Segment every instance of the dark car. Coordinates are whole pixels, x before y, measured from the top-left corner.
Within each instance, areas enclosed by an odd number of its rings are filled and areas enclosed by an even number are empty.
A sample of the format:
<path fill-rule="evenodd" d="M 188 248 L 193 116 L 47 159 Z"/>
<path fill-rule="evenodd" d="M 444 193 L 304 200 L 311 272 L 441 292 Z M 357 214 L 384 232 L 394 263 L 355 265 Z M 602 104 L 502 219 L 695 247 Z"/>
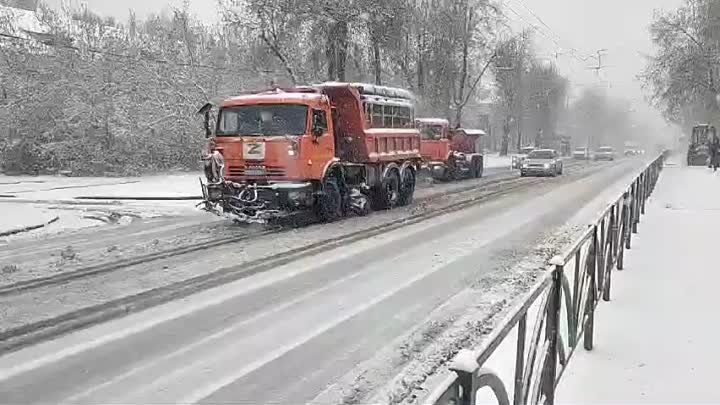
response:
<path fill-rule="evenodd" d="M 551 149 L 536 149 L 529 153 L 527 157 L 523 162 L 521 166 L 521 177 L 538 175 L 543 176 L 555 176 L 563 174 L 563 163 L 558 152 Z"/>

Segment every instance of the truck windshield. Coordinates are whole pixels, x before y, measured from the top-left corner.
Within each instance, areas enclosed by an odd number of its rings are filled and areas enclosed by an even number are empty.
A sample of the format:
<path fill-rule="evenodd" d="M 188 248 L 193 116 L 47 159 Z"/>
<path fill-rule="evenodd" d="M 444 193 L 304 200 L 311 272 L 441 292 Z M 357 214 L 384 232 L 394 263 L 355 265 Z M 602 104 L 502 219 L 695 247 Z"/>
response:
<path fill-rule="evenodd" d="M 531 159 L 553 159 L 555 154 L 551 151 L 533 151 L 529 153 L 528 158 Z"/>
<path fill-rule="evenodd" d="M 305 105 L 253 105 L 249 106 L 227 107 L 221 110 L 218 123 L 217 136 L 271 136 L 302 135 L 306 133 L 309 107 Z"/>
<path fill-rule="evenodd" d="M 442 139 L 442 126 L 421 125 L 420 128 L 421 139 L 426 140 L 438 140 Z"/>

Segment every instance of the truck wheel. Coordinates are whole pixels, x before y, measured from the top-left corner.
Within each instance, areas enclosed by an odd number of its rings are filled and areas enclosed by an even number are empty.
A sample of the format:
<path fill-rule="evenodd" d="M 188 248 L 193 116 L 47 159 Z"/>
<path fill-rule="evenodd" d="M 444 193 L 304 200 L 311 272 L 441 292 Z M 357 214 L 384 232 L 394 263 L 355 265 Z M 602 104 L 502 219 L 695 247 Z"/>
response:
<path fill-rule="evenodd" d="M 416 178 L 415 174 L 413 170 L 408 168 L 403 172 L 402 179 L 400 186 L 400 191 L 398 205 L 401 206 L 406 206 L 412 203 L 414 197 L 414 193 L 416 185 Z"/>
<path fill-rule="evenodd" d="M 322 193 L 319 202 L 318 215 L 323 222 L 333 222 L 339 219 L 343 216 L 342 198 L 336 178 L 326 178 L 322 184 Z"/>
<path fill-rule="evenodd" d="M 372 201 L 372 207 L 375 211 L 391 209 L 398 204 L 400 192 L 400 180 L 397 171 L 391 169 L 383 179 L 379 187 L 376 187 L 374 193 Z"/>
<path fill-rule="evenodd" d="M 459 171 L 454 157 L 450 156 L 447 160 L 446 165 L 446 172 L 445 170 L 446 181 L 454 181 L 459 180 L 460 176 L 459 175 Z"/>
<path fill-rule="evenodd" d="M 475 178 L 481 178 L 483 175 L 483 171 L 484 169 L 482 164 L 482 160 L 475 160 L 474 163 L 474 172 L 473 174 Z"/>

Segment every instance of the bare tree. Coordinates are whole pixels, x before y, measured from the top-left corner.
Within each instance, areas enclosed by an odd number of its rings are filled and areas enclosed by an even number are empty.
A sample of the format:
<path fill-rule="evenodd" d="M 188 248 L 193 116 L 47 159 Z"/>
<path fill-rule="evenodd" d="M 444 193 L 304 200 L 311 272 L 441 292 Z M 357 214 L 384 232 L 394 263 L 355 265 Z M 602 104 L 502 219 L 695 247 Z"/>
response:
<path fill-rule="evenodd" d="M 646 87 L 650 92 L 652 101 L 661 108 L 665 116 L 672 121 L 698 120 L 707 121 L 719 111 L 714 97 L 718 92 L 718 64 L 720 60 L 718 21 L 720 17 L 720 3 L 716 0 L 686 0 L 684 5 L 675 10 L 657 14 L 650 28 L 651 37 L 658 50 L 656 55 L 647 57 L 647 66 L 642 76 Z"/>

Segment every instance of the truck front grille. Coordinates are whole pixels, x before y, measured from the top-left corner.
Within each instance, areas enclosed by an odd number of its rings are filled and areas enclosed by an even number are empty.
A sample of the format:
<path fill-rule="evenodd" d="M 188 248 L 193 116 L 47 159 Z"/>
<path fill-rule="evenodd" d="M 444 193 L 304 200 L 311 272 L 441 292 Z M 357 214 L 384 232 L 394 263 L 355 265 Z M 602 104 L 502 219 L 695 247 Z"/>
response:
<path fill-rule="evenodd" d="M 228 175 L 232 177 L 283 177 L 286 175 L 286 171 L 282 168 L 278 167 L 262 166 L 229 166 L 228 169 Z"/>

